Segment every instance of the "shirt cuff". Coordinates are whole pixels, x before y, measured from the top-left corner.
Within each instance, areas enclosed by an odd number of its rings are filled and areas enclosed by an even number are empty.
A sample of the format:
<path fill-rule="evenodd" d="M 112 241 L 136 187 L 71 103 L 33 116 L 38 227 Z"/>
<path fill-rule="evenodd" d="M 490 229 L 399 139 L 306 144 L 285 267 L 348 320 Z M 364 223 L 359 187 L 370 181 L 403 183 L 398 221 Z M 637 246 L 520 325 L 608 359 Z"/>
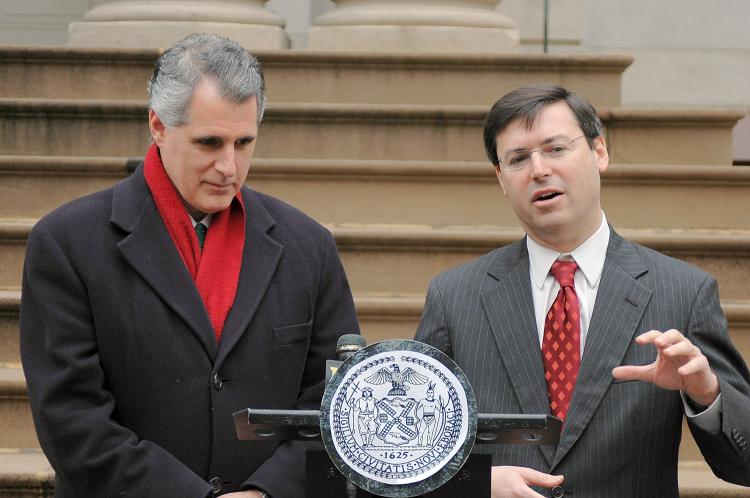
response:
<path fill-rule="evenodd" d="M 686 416 L 693 423 L 702 429 L 712 434 L 716 434 L 720 431 L 721 425 L 721 415 L 722 411 L 721 394 L 720 392 L 715 401 L 704 410 L 699 412 L 694 408 L 695 404 L 690 402 L 687 396 L 684 392 L 680 391 Z"/>

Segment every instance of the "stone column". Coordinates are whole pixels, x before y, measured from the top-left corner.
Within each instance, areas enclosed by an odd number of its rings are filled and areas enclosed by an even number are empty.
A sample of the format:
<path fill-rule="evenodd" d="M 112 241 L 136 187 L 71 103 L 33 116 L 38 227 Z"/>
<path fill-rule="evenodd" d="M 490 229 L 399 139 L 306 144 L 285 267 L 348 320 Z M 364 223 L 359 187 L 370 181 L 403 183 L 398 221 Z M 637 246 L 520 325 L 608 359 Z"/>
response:
<path fill-rule="evenodd" d="M 280 16 L 264 8 L 265 0 L 210 0 L 194 1 L 172 0 L 105 0 L 85 13 L 82 19 L 69 25 L 68 46 L 140 48 L 163 48 L 193 32 L 205 32 L 216 33 L 232 38 L 250 51 L 283 48 L 288 48 L 289 41 L 284 31 L 285 22 Z"/>
<path fill-rule="evenodd" d="M 493 53 L 515 51 L 519 45 L 519 32 L 511 19 L 495 10 L 499 0 L 333 0 L 337 6 L 318 17 L 309 32 L 308 46 L 312 49 L 337 50 L 477 53 Z"/>

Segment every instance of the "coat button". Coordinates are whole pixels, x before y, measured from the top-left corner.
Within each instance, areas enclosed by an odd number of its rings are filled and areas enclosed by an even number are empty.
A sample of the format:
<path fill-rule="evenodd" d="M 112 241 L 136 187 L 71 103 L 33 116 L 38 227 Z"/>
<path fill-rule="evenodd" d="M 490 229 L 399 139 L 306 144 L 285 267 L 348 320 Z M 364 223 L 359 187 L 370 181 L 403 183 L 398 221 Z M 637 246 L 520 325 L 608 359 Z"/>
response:
<path fill-rule="evenodd" d="M 222 389 L 223 383 L 223 379 L 219 374 L 218 372 L 213 375 L 213 384 L 216 390 L 218 390 Z"/>
<path fill-rule="evenodd" d="M 224 484 L 221 478 L 219 477 L 212 477 L 209 481 L 214 493 L 219 493 L 222 489 Z"/>
<path fill-rule="evenodd" d="M 564 496 L 565 492 L 563 487 L 559 486 L 556 486 L 551 489 L 551 494 L 549 495 L 553 498 L 561 498 Z"/>

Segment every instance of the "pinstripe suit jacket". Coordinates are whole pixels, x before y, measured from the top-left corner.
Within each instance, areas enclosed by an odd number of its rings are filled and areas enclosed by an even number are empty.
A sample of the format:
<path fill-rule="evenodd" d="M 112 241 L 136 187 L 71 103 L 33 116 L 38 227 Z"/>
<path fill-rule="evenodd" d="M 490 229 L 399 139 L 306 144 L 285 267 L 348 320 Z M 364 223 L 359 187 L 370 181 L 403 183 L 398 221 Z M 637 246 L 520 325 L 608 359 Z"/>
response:
<path fill-rule="evenodd" d="M 727 323 L 719 303 L 716 281 L 711 276 L 688 264 L 627 241 L 612 231 L 571 407 L 558 446 L 479 446 L 474 451 L 491 452 L 494 465 L 524 466 L 565 476 L 564 489 L 573 498 L 638 497 L 678 497 L 677 468 L 683 408 L 678 391 L 666 391 L 644 382 L 617 382 L 610 373 L 615 366 L 626 364 L 649 364 L 657 356 L 653 346 L 636 346 L 634 337 L 647 330 L 677 328 L 704 352 L 720 381 L 723 409 L 720 433 L 713 435 L 691 424 L 690 428 L 710 466 L 719 478 L 750 486 L 750 451 L 742 441 L 750 438 L 750 378 L 747 367 L 727 335 Z M 550 413 L 531 292 L 528 255 L 524 239 L 439 275 L 431 282 L 416 339 L 430 344 L 449 354 L 467 374 L 475 392 L 480 412 L 507 413 Z"/>

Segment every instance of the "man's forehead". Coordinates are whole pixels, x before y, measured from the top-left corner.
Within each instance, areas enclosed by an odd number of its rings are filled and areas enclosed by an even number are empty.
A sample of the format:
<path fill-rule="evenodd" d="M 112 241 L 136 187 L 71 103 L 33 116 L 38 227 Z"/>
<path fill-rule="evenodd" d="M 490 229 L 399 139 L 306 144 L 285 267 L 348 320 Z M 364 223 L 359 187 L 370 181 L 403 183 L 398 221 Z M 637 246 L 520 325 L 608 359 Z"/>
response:
<path fill-rule="evenodd" d="M 189 102 L 186 114 L 186 124 L 193 125 L 208 124 L 212 122 L 239 123 L 252 121 L 257 122 L 257 97 L 254 95 L 242 102 L 236 102 L 224 96 L 217 83 L 210 79 L 204 79 L 195 88 Z"/>
<path fill-rule="evenodd" d="M 573 112 L 565 102 L 556 102 L 541 109 L 532 121 L 521 116 L 515 118 L 499 131 L 496 137 L 498 148 L 502 142 L 513 142 L 531 139 L 542 141 L 559 136 L 567 136 L 581 131 L 580 126 Z"/>

